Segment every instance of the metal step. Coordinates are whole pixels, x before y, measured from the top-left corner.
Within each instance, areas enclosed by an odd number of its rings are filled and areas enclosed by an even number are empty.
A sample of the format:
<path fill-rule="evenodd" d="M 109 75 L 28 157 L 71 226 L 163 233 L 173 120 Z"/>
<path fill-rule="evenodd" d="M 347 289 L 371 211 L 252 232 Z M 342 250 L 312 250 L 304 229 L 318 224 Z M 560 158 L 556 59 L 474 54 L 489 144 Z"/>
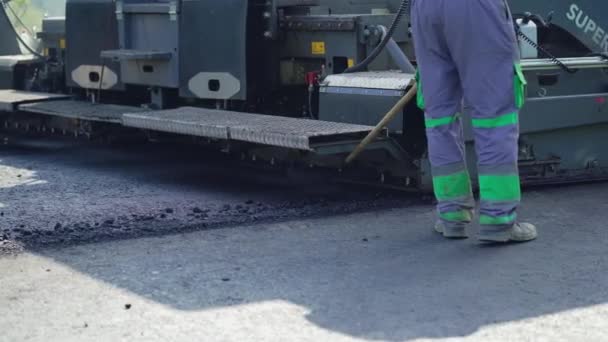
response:
<path fill-rule="evenodd" d="M 35 92 L 31 92 L 9 89 L 0 90 L 0 111 L 13 112 L 17 110 L 19 105 L 28 103 L 39 102 L 52 101 L 64 99 L 69 98 L 69 96 L 60 94 L 55 94 Z"/>
<path fill-rule="evenodd" d="M 166 61 L 171 59 L 173 55 L 170 51 L 157 51 L 135 50 L 129 50 L 124 49 L 120 50 L 106 50 L 101 52 L 101 57 L 105 59 L 109 59 L 117 61 L 126 60 L 159 60 Z"/>
<path fill-rule="evenodd" d="M 137 107 L 108 104 L 94 104 L 89 102 L 69 100 L 58 100 L 60 101 L 43 102 L 20 105 L 18 109 L 25 112 L 34 113 L 83 120 L 101 122 L 114 123 L 121 124 L 122 115 L 126 113 L 132 113 L 142 111 L 147 111 L 147 109 Z"/>
<path fill-rule="evenodd" d="M 189 107 L 183 107 L 178 109 L 125 114 L 122 121 L 125 126 L 157 131 L 228 140 L 234 140 L 302 150 L 314 150 L 315 145 L 332 142 L 346 140 L 361 139 L 374 128 L 368 126 L 275 116 Z"/>

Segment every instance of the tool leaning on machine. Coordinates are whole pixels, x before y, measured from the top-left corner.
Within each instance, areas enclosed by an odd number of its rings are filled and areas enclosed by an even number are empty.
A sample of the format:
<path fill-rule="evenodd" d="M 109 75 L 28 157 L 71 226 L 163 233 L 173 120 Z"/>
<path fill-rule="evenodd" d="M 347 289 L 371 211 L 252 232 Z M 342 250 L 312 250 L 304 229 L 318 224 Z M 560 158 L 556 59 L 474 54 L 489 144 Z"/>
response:
<path fill-rule="evenodd" d="M 409 61 L 416 61 L 418 52 L 414 48 L 407 0 L 373 0 L 354 4 L 345 0 L 235 0 L 215 1 L 67 0 L 65 18 L 45 18 L 37 35 L 41 47 L 33 52 L 24 51 L 12 28 L 16 18 L 0 15 L 0 90 L 0 127 L 6 130 L 44 134 L 66 134 L 103 139 L 119 137 L 181 140 L 208 145 L 245 160 L 283 168 L 306 167 L 338 179 L 429 192 L 433 187 L 423 111 L 405 99 L 414 97 L 416 75 Z M 606 20 L 598 15 L 606 6 L 590 0 L 576 2 L 511 0 L 511 6 L 520 29 L 521 74 L 527 78 L 527 103 L 521 112 L 517 162 L 523 184 L 546 184 L 608 179 L 608 149 L 602 146 L 608 127 L 608 76 Z M 464 120 L 466 150 L 473 151 L 473 127 Z M 467 160 L 472 179 L 477 179 L 476 160 Z M 529 13 L 549 14 L 551 20 Z M 466 109 L 462 117 L 471 116 Z"/>

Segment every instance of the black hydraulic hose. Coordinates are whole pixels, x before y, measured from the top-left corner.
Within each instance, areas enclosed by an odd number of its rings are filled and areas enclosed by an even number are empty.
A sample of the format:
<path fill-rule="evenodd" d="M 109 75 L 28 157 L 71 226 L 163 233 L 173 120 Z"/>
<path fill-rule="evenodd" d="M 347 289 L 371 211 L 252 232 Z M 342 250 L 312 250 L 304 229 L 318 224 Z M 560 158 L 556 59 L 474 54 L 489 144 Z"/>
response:
<path fill-rule="evenodd" d="M 46 57 L 36 51 L 27 44 L 20 35 L 16 29 L 7 13 L 6 10 L 5 6 L 8 6 L 7 5 L 4 1 L 0 1 L 2 4 L 0 7 L 2 7 L 2 10 L 0 11 L 7 21 L 8 25 L 11 26 L 13 32 L 14 32 L 15 36 L 20 43 L 31 53 L 35 56 L 42 59 L 46 59 Z"/>
<path fill-rule="evenodd" d="M 344 73 L 350 73 L 363 71 L 375 60 L 385 47 L 393 36 L 402 18 L 406 13 L 409 6 L 409 0 L 403 0 L 394 19 L 386 35 L 371 53 L 362 61 L 358 64 L 345 70 Z"/>
<path fill-rule="evenodd" d="M 553 54 L 522 32 L 516 20 L 521 18 L 523 23 L 527 23 L 531 21 L 538 23 L 541 27 L 545 28 L 549 27 L 548 23 L 540 16 L 535 14 L 527 13 L 522 14 L 524 15 L 516 14 L 513 15 L 514 23 L 513 23 L 516 31 L 516 35 L 531 46 L 535 48 L 539 52 L 545 55 L 556 65 L 566 72 L 573 74 L 578 71 L 572 69 L 567 66 Z"/>

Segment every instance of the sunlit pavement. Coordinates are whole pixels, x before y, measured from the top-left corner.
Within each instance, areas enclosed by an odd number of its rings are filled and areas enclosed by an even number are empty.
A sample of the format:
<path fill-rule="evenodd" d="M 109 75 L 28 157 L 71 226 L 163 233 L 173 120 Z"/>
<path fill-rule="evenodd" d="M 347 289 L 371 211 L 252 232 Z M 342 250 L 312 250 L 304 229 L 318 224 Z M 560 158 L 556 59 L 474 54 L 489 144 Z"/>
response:
<path fill-rule="evenodd" d="M 431 206 L 417 206 L 401 209 L 239 227 L 43 250 L 0 259 L 0 341 L 81 341 L 86 340 L 197 341 L 356 341 L 379 340 L 398 341 L 423 340 L 520 341 L 608 341 L 608 230 L 608 184 L 596 184 L 526 192 L 522 215 L 537 223 L 541 234 L 536 242 L 502 247 L 479 245 L 474 239 L 447 242 L 430 230 L 434 212 Z"/>

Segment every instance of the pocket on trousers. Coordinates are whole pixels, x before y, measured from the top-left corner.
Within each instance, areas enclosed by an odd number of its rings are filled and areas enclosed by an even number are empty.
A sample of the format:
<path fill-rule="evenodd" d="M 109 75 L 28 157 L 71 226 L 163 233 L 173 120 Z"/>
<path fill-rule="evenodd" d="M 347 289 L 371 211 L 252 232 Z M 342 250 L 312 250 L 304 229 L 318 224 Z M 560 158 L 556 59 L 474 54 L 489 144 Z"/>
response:
<path fill-rule="evenodd" d="M 417 105 L 421 110 L 425 110 L 425 101 L 422 88 L 422 83 L 419 70 L 416 71 L 416 77 L 415 75 L 417 86 Z"/>
<path fill-rule="evenodd" d="M 514 65 L 514 89 L 515 103 L 517 108 L 520 109 L 522 108 L 525 102 L 527 90 L 527 82 L 523 73 L 521 65 L 522 64 L 516 63 Z"/>

